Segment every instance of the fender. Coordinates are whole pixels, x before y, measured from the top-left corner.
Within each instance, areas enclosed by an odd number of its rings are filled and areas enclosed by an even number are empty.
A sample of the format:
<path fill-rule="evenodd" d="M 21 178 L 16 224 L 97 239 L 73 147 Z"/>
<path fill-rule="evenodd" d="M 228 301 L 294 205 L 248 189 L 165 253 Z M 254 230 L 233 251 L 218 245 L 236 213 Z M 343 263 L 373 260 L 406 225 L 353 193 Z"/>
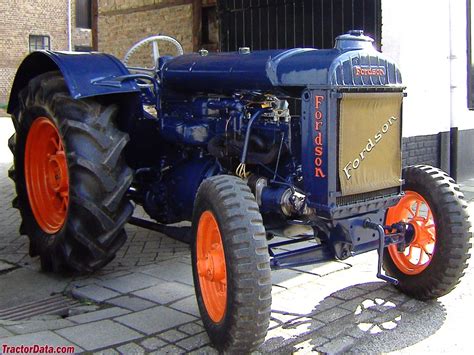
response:
<path fill-rule="evenodd" d="M 43 73 L 50 71 L 59 70 L 62 74 L 65 80 L 71 95 L 74 99 L 79 99 L 96 96 L 114 94 L 140 92 L 139 88 L 134 80 L 128 80 L 122 81 L 117 85 L 101 85 L 97 83 L 102 79 L 111 79 L 121 76 L 130 74 L 126 67 L 116 58 L 111 55 L 103 53 L 88 53 L 66 52 L 38 51 L 32 53 L 25 58 L 18 69 L 12 87 L 7 112 L 11 114 L 16 108 L 18 104 L 18 94 L 28 83 L 31 79 Z"/>

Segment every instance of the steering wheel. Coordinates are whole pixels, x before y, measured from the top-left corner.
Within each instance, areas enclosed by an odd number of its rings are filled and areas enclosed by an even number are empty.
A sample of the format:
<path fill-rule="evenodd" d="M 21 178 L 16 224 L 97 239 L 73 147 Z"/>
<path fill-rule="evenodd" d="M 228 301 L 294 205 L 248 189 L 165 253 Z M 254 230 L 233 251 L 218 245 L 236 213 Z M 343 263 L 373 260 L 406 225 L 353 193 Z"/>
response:
<path fill-rule="evenodd" d="M 129 69 L 142 70 L 155 73 L 158 68 L 158 60 L 160 56 L 158 44 L 159 41 L 164 41 L 170 43 L 174 45 L 179 55 L 181 55 L 184 53 L 182 45 L 174 38 L 169 36 L 163 35 L 154 35 L 143 39 L 133 45 L 127 52 L 124 57 L 123 62 L 127 67 L 131 56 L 139 49 L 144 46 L 150 43 L 152 44 L 152 50 L 154 65 L 152 68 L 138 67 L 131 67 Z"/>

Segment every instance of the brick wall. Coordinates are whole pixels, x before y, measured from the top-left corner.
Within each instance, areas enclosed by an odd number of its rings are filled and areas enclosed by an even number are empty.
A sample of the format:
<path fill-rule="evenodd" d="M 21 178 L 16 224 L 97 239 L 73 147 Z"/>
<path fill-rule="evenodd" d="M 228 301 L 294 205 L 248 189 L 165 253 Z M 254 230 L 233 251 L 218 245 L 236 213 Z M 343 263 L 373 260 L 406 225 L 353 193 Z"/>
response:
<path fill-rule="evenodd" d="M 67 1 L 48 0 L 26 1 L 14 0 L 16 1 L 0 1 L 0 13 L 2 16 L 0 23 L 0 51 L 2 54 L 0 58 L 0 103 L 6 102 L 8 98 L 12 80 L 18 66 L 24 57 L 29 51 L 29 35 L 49 35 L 52 49 L 62 50 L 67 49 Z"/>
<path fill-rule="evenodd" d="M 408 137 L 404 137 L 402 143 L 402 162 L 404 167 L 406 166 L 418 164 L 428 164 L 436 167 L 440 167 L 439 152 L 439 134 L 435 134 L 429 135 Z"/>
<path fill-rule="evenodd" d="M 133 44 L 144 37 L 155 34 L 166 34 L 176 38 L 183 46 L 186 53 L 193 50 L 193 9 L 192 0 L 98 0 L 98 47 L 99 51 L 110 53 L 121 59 Z M 151 50 L 146 48 L 136 54 L 133 59 L 133 64 L 138 64 L 151 66 Z M 173 47 L 164 45 L 160 47 L 160 54 L 176 54 L 172 49 Z"/>
<path fill-rule="evenodd" d="M 11 0 L 0 0 L 0 12 L 1 16 L 0 25 L 0 104 L 7 103 L 12 82 L 17 69 L 22 60 L 29 52 L 29 35 L 49 35 L 52 50 L 68 50 L 67 17 L 67 0 L 37 0 L 33 1 Z M 75 0 L 71 0 L 72 18 L 72 31 L 73 45 L 91 46 L 91 30 L 75 29 Z M 0 110 L 0 115 L 5 113 Z"/>

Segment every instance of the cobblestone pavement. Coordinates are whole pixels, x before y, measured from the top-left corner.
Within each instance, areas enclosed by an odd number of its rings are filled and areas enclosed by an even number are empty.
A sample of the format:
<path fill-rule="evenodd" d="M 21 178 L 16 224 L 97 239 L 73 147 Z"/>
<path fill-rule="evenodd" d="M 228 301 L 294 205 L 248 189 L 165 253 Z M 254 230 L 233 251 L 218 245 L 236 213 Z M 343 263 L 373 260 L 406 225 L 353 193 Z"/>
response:
<path fill-rule="evenodd" d="M 27 256 L 27 238 L 18 234 L 19 217 L 17 211 L 10 207 L 14 188 L 7 177 L 8 163 L 0 166 L 0 192 L 2 200 L 0 207 L 0 315 L 2 309 L 49 298 L 54 294 L 66 294 L 81 301 L 59 315 L 39 315 L 27 320 L 0 320 L 0 344 L 17 345 L 23 344 L 74 345 L 77 352 L 83 351 L 106 354 L 175 353 L 189 352 L 199 354 L 215 353 L 203 328 L 195 301 L 188 246 L 157 233 L 127 225 L 129 239 L 112 263 L 93 275 L 77 277 L 57 276 L 40 272 L 38 261 Z M 447 351 L 458 352 L 470 350 L 470 332 L 460 320 L 467 319 L 472 323 L 473 275 L 471 267 L 458 289 L 439 300 L 425 303 L 408 298 L 389 285 L 375 278 L 376 252 L 343 261 L 320 265 L 273 272 L 273 299 L 270 329 L 260 353 L 307 353 L 313 351 L 325 353 L 438 352 Z M 474 182 L 466 182 L 464 188 L 469 199 L 474 199 Z"/>

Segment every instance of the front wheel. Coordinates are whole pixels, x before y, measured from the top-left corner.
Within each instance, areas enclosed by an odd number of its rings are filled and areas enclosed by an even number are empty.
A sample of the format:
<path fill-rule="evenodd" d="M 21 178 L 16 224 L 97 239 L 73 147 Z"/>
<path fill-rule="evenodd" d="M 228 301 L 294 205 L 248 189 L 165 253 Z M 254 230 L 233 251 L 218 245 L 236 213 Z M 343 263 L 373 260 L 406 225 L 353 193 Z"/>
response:
<path fill-rule="evenodd" d="M 263 222 L 256 202 L 248 186 L 237 177 L 223 175 L 207 179 L 200 186 L 196 197 L 193 214 L 193 233 L 192 258 L 194 281 L 197 299 L 203 323 L 211 341 L 217 349 L 234 353 L 248 353 L 256 349 L 264 340 L 269 323 L 271 307 L 271 275 L 268 250 Z"/>
<path fill-rule="evenodd" d="M 406 168 L 403 172 L 405 194 L 396 206 L 389 209 L 386 216 L 386 225 L 403 221 L 412 225 L 414 229 L 414 237 L 401 251 L 398 245 L 390 245 L 384 256 L 384 268 L 388 274 L 399 280 L 398 288 L 403 292 L 415 298 L 425 300 L 440 297 L 450 292 L 459 282 L 464 273 L 469 255 L 471 233 L 469 231 L 470 225 L 466 202 L 462 193 L 454 180 L 441 170 L 430 166 L 420 165 Z"/>

